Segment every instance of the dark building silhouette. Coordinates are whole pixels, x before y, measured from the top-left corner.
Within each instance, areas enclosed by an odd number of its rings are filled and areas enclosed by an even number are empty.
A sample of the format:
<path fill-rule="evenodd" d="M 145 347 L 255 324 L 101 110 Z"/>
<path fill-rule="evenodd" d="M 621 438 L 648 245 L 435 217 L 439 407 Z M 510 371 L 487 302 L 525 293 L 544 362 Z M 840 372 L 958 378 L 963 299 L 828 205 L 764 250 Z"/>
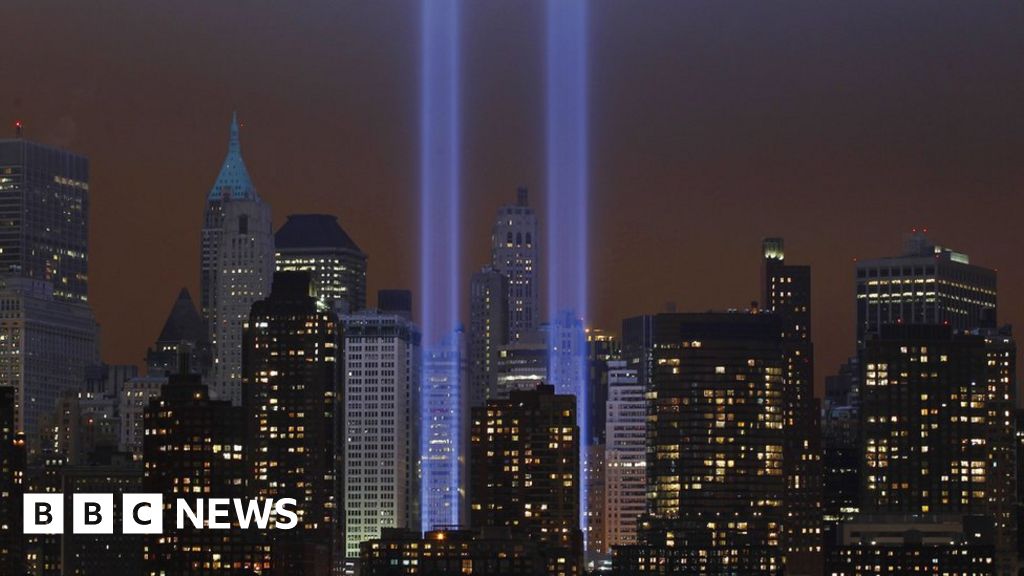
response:
<path fill-rule="evenodd" d="M 439 529 L 423 533 L 389 528 L 383 530 L 380 538 L 367 541 L 360 545 L 360 576 L 448 576 L 458 574 L 471 574 L 475 576 L 543 576 L 547 574 L 545 560 L 536 543 L 515 537 L 510 529 L 488 528 L 479 531 L 460 529 Z"/>
<path fill-rule="evenodd" d="M 211 350 L 206 325 L 186 288 L 182 288 L 177 297 L 154 345 L 147 350 L 146 363 L 150 375 L 157 376 L 180 372 L 179 363 L 183 353 L 187 353 L 190 369 L 201 374 L 206 374 L 210 368 L 212 360 Z"/>
<path fill-rule="evenodd" d="M 299 523 L 295 529 L 272 532 L 274 556 L 274 575 L 329 575 L 331 567 L 333 535 L 338 522 L 335 477 L 335 440 L 338 403 L 338 320 L 325 302 L 313 297 L 309 272 L 276 272 L 270 296 L 253 304 L 249 319 L 245 326 L 243 361 L 243 403 L 248 433 L 246 444 L 250 495 L 258 499 L 296 498 Z"/>
<path fill-rule="evenodd" d="M 814 348 L 812 336 L 811 266 L 786 264 L 783 238 L 769 238 L 763 241 L 762 302 L 763 309 L 778 316 L 781 322 L 785 360 L 784 383 L 784 449 L 783 460 L 786 483 L 785 513 L 783 537 L 784 562 L 787 574 L 821 574 L 824 564 L 822 533 L 822 471 L 820 433 L 820 407 L 814 396 Z"/>
<path fill-rule="evenodd" d="M 122 515 L 121 496 L 126 493 L 140 493 L 143 488 L 143 469 L 141 464 L 132 462 L 122 455 L 108 454 L 104 462 L 95 460 L 89 465 L 67 466 L 62 471 L 62 489 L 65 499 L 65 511 L 72 511 L 73 495 L 89 493 L 114 493 L 114 534 L 76 534 L 66 530 L 62 537 L 62 574 L 87 576 L 94 574 L 144 574 L 143 555 L 144 535 L 123 534 L 121 530 Z"/>
<path fill-rule="evenodd" d="M 476 529 L 495 527 L 511 528 L 517 536 L 528 539 L 538 544 L 547 561 L 546 573 L 550 576 L 566 576 L 582 574 L 582 535 L 580 531 L 580 440 L 576 417 L 576 398 L 571 395 L 557 395 L 551 385 L 541 385 L 532 390 L 512 390 L 507 399 L 490 399 L 485 407 L 473 409 L 471 437 L 471 524 Z"/>
<path fill-rule="evenodd" d="M 473 275 L 470 282 L 470 296 L 468 346 L 467 352 L 469 360 L 468 371 L 471 408 L 484 406 L 489 398 L 497 397 L 498 364 L 500 353 L 500 347 L 508 344 L 508 323 L 509 319 L 508 302 L 508 279 L 494 267 L 485 267 Z"/>
<path fill-rule="evenodd" d="M 667 574 L 726 573 L 738 575 L 776 573 L 783 571 L 784 494 L 786 482 L 784 462 L 785 431 L 784 426 L 786 350 L 779 316 L 758 313 L 718 313 L 684 314 L 669 313 L 653 316 L 653 369 L 648 403 L 647 452 L 647 512 L 639 531 L 640 544 L 616 548 L 614 563 L 615 573 L 632 574 L 646 567 L 647 558 L 664 560 Z"/>
<path fill-rule="evenodd" d="M 895 516 L 875 518 L 869 521 L 852 521 L 843 524 L 841 539 L 850 544 L 836 549 L 830 552 L 828 574 L 836 576 L 871 576 L 881 574 L 941 574 L 951 576 L 992 576 L 1005 573 L 999 570 L 996 560 L 993 525 L 990 517 L 965 517 L 961 519 L 913 518 Z"/>
<path fill-rule="evenodd" d="M 302 271 L 310 273 L 313 295 L 333 305 L 338 313 L 354 312 L 366 308 L 366 282 L 367 256 L 338 223 L 337 217 L 326 214 L 290 214 L 286 222 L 274 235 L 277 272 Z"/>
<path fill-rule="evenodd" d="M 21 527 L 22 518 L 21 513 L 22 495 L 25 487 L 26 455 L 24 436 L 17 431 L 15 413 L 15 389 L 11 387 L 0 387 L 0 574 L 24 574 L 25 542 Z"/>
<path fill-rule="evenodd" d="M 377 308 L 380 313 L 399 315 L 411 320 L 413 308 L 412 297 L 412 292 L 404 289 L 384 289 L 378 291 L 378 304 Z"/>
<path fill-rule="evenodd" d="M 245 460 L 246 421 L 242 408 L 233 406 L 229 400 L 211 400 L 208 388 L 197 374 L 181 373 L 170 376 L 159 397 L 151 400 L 145 411 L 144 467 L 144 491 L 164 494 L 164 527 L 175 527 L 174 503 L 177 498 L 184 499 L 194 511 L 198 499 L 217 498 L 247 498 L 246 483 L 252 476 Z M 178 574 L 201 575 L 230 575 L 268 572 L 272 567 L 270 546 L 252 531 L 240 531 L 236 524 L 229 530 L 196 529 L 187 521 L 183 530 L 167 530 L 162 534 L 148 538 L 144 574 L 151 576 Z"/>
<path fill-rule="evenodd" d="M 48 283 L 53 287 L 53 297 L 59 300 L 80 303 L 87 302 L 88 272 L 89 163 L 87 157 L 19 138 L 0 140 L 0 222 L 5 223 L 0 228 L 0 276 L 18 276 Z"/>
<path fill-rule="evenodd" d="M 605 406 L 608 399 L 608 362 L 619 358 L 621 351 L 620 343 L 614 336 L 599 329 L 588 329 L 586 333 L 587 359 L 588 414 L 587 419 L 589 423 L 589 438 L 585 439 L 587 444 L 604 444 L 606 423 Z"/>
<path fill-rule="evenodd" d="M 919 517 L 923 523 L 931 520 L 965 522 L 964 517 L 987 517 L 992 526 L 998 573 L 1011 573 L 1016 560 L 1016 537 L 1015 424 L 1014 419 L 1016 346 L 1009 331 L 979 330 L 964 334 L 947 326 L 885 325 L 877 335 L 868 339 L 864 353 L 865 375 L 861 397 L 862 455 L 864 467 L 860 523 L 879 522 L 878 517 Z"/>

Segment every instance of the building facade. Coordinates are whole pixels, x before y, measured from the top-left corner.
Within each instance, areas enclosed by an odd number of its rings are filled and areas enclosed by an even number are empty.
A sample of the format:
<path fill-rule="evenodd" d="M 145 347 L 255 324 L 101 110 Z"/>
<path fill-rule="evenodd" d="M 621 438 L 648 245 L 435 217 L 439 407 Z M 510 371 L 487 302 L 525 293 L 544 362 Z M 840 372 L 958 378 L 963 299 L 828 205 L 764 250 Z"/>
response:
<path fill-rule="evenodd" d="M 582 535 L 580 527 L 580 440 L 576 417 L 576 399 L 570 395 L 556 394 L 553 385 L 540 385 L 534 389 L 512 391 L 507 399 L 489 400 L 486 407 L 473 409 L 471 436 L 473 468 L 471 472 L 471 524 L 474 528 L 501 527 L 510 528 L 539 545 L 547 561 L 547 575 L 566 576 L 582 574 Z"/>
<path fill-rule="evenodd" d="M 861 409 L 863 474 L 860 522 L 883 516 L 896 516 L 961 520 L 965 517 L 987 517 L 992 524 L 998 571 L 1006 575 L 1016 570 L 1016 537 L 1015 424 L 1014 419 L 1016 346 L 1008 332 L 980 331 L 970 334 L 953 331 L 949 326 L 889 325 L 868 340 L 864 354 L 865 372 Z"/>
<path fill-rule="evenodd" d="M 709 572 L 742 575 L 780 572 L 783 568 L 783 534 L 785 477 L 783 461 L 784 433 L 784 373 L 786 364 L 779 317 L 768 314 L 730 313 L 676 314 L 659 314 L 653 318 L 653 370 L 651 387 L 647 393 L 647 512 L 637 548 L 624 547 L 616 557 L 616 570 L 632 570 L 630 556 L 647 549 L 678 556 L 675 573 Z"/>
<path fill-rule="evenodd" d="M 516 204 L 502 206 L 498 211 L 492 231 L 491 244 L 492 266 L 508 279 L 508 342 L 514 342 L 538 327 L 540 318 L 538 270 L 539 240 L 537 216 L 529 205 L 527 188 L 518 188 Z"/>
<path fill-rule="evenodd" d="M 286 222 L 274 235 L 276 271 L 302 271 L 310 273 L 314 295 L 329 304 L 340 314 L 358 311 L 366 308 L 366 286 L 367 256 L 339 224 L 337 217 L 326 214 L 290 214 Z"/>
<path fill-rule="evenodd" d="M 606 403 L 605 484 L 604 520 L 605 530 L 604 545 L 608 547 L 637 544 L 637 523 L 645 510 L 646 494 L 646 401 L 643 387 L 639 382 L 637 371 L 628 367 L 624 360 L 608 362 L 608 399 Z"/>
<path fill-rule="evenodd" d="M 30 453 L 37 452 L 40 418 L 54 410 L 63 391 L 77 391 L 85 382 L 87 370 L 99 363 L 97 335 L 98 328 L 91 310 L 84 304 L 58 299 L 53 293 L 51 284 L 26 278 L 0 277 L 0 385 L 15 388 L 17 430 L 25 432 Z"/>
<path fill-rule="evenodd" d="M 500 347 L 508 343 L 508 327 L 509 315 L 508 296 L 509 292 L 508 279 L 494 267 L 485 267 L 472 276 L 470 284 L 470 310 L 467 349 L 469 363 L 468 368 L 470 399 L 470 406 L 477 407 L 485 405 L 486 400 L 497 395 L 498 362 L 500 353 Z"/>
<path fill-rule="evenodd" d="M 916 231 L 905 238 L 903 254 L 899 256 L 859 261 L 856 265 L 857 329 L 856 334 L 859 347 L 863 347 L 867 336 L 887 324 L 946 324 L 956 329 L 968 329 L 995 325 L 997 305 L 997 278 L 994 270 L 971 264 L 968 255 L 934 244 L 923 232 Z"/>
<path fill-rule="evenodd" d="M 51 284 L 54 299 L 85 304 L 88 298 L 88 261 L 89 163 L 86 157 L 19 138 L 0 140 L 0 276 L 17 276 Z"/>
<path fill-rule="evenodd" d="M 420 376 L 421 362 L 419 329 L 410 320 L 407 312 L 385 312 L 366 310 L 342 318 L 344 329 L 344 443 L 343 506 L 345 518 L 345 554 L 347 558 L 358 558 L 361 542 L 380 537 L 383 528 L 420 528 Z"/>
<path fill-rule="evenodd" d="M 339 328 L 337 318 L 324 301 L 314 297 L 309 272 L 277 272 L 274 276 L 271 294 L 254 304 L 244 331 L 243 372 L 243 403 L 248 433 L 246 441 L 250 495 L 259 499 L 295 498 L 299 525 L 293 530 L 273 532 L 274 574 L 330 575 L 334 536 L 338 522 L 336 476 L 336 413 L 339 407 L 338 384 Z"/>
<path fill-rule="evenodd" d="M 783 546 L 787 574 L 820 574 L 824 568 L 822 510 L 822 459 L 820 433 L 820 407 L 814 396 L 814 347 L 812 337 L 811 267 L 786 263 L 783 238 L 768 238 L 762 242 L 762 298 L 764 310 L 778 316 L 782 324 L 785 361 L 783 399 L 784 453 L 783 457 L 786 488 Z"/>
<path fill-rule="evenodd" d="M 246 421 L 243 410 L 226 400 L 213 400 L 198 374 L 172 374 L 160 397 L 152 399 L 145 412 L 144 463 L 143 491 L 164 494 L 164 526 L 175 526 L 176 520 L 174 507 L 177 499 L 184 499 L 193 511 L 201 498 L 248 498 L 246 484 L 251 475 L 245 460 Z M 270 546 L 251 531 L 242 531 L 234 520 L 229 530 L 196 529 L 187 521 L 183 530 L 170 530 L 148 537 L 144 559 L 146 576 L 161 576 L 171 574 L 186 574 L 202 576 L 268 573 L 273 566 Z"/>

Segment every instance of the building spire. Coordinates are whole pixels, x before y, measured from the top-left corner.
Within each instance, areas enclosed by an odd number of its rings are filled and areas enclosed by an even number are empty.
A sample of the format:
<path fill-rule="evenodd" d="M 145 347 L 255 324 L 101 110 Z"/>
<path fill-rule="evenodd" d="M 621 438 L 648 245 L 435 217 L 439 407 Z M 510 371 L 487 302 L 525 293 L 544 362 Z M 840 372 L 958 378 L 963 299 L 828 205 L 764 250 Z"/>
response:
<path fill-rule="evenodd" d="M 237 120 L 237 112 L 233 110 L 230 129 L 229 146 L 229 155 L 234 154 L 241 155 L 239 128 Z"/>
<path fill-rule="evenodd" d="M 228 197 L 235 200 L 246 199 L 259 199 L 257 195 L 241 154 L 240 137 L 237 113 L 233 112 L 229 133 L 228 151 L 217 179 L 208 196 L 208 201 L 217 201 Z"/>

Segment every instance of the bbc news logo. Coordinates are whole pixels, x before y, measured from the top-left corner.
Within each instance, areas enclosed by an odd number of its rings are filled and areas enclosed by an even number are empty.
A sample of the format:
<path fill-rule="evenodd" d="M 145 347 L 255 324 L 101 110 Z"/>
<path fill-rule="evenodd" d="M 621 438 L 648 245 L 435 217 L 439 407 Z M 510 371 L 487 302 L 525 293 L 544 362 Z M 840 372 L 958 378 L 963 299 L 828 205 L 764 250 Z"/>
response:
<path fill-rule="evenodd" d="M 175 525 L 177 530 L 182 530 L 189 526 L 194 529 L 227 530 L 236 526 L 240 529 L 275 529 L 288 530 L 296 527 L 299 519 L 295 511 L 296 500 L 291 498 L 258 500 L 220 498 L 198 499 L 190 501 L 178 498 L 175 503 Z M 72 534 L 114 534 L 115 512 L 114 494 L 104 493 L 73 493 L 70 511 Z M 151 493 L 126 493 L 121 496 L 121 523 L 120 530 L 122 534 L 163 534 L 163 495 Z M 65 529 L 65 500 L 63 494 L 26 493 L 23 499 L 23 534 L 62 534 Z"/>

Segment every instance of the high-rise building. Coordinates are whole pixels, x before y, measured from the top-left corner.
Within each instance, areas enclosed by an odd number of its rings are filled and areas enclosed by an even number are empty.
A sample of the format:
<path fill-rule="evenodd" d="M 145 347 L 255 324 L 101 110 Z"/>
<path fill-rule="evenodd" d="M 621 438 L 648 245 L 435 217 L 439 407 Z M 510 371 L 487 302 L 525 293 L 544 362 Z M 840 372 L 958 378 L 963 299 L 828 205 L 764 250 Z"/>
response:
<path fill-rule="evenodd" d="M 608 362 L 608 399 L 606 403 L 606 417 L 604 522 L 605 530 L 604 543 L 606 547 L 636 544 L 638 520 L 645 510 L 646 492 L 646 404 L 643 386 L 639 383 L 637 371 L 621 359 Z"/>
<path fill-rule="evenodd" d="M 332 539 L 337 520 L 335 473 L 335 453 L 336 412 L 338 408 L 338 319 L 324 301 L 313 296 L 310 273 L 306 272 L 277 272 L 274 276 L 271 292 L 266 298 L 254 303 L 244 332 L 243 375 L 243 405 L 248 428 L 246 443 L 250 494 L 259 499 L 295 498 L 298 523 L 295 529 L 273 532 L 274 574 L 329 575 L 331 568 Z"/>
<path fill-rule="evenodd" d="M 621 352 L 620 342 L 611 334 L 599 329 L 586 329 L 587 358 L 587 388 L 588 410 L 587 421 L 589 425 L 588 438 L 584 439 L 589 443 L 605 444 L 606 435 L 606 416 L 605 405 L 608 400 L 609 394 L 608 388 L 609 362 L 619 360 Z"/>
<path fill-rule="evenodd" d="M 422 507 L 421 522 L 424 532 L 438 527 L 464 525 L 468 517 L 464 504 L 465 484 L 465 467 L 468 457 L 468 435 L 469 407 L 468 398 L 458 390 L 459 383 L 465 381 L 466 367 L 464 336 L 460 328 L 437 345 L 423 351 L 423 388 L 421 392 L 421 443 Z"/>
<path fill-rule="evenodd" d="M 582 535 L 580 529 L 580 441 L 576 415 L 576 400 L 573 396 L 556 394 L 553 385 L 539 385 L 534 390 L 513 390 L 507 399 L 490 399 L 486 407 L 473 409 L 471 436 L 473 468 L 471 472 L 471 524 L 477 529 L 494 526 L 511 528 L 540 545 L 547 561 L 547 575 L 552 576 L 578 575 L 582 573 Z"/>
<path fill-rule="evenodd" d="M 618 549 L 614 568 L 631 575 L 636 557 L 670 556 L 675 575 L 699 571 L 740 575 L 776 573 L 783 569 L 782 538 L 784 515 L 784 373 L 786 365 L 780 318 L 770 314 L 728 313 L 677 314 L 669 313 L 653 317 L 653 370 L 651 386 L 647 393 L 647 514 L 639 535 L 640 545 Z"/>
<path fill-rule="evenodd" d="M 88 267 L 89 163 L 86 157 L 19 138 L 0 140 L 0 276 L 16 276 L 49 283 L 55 300 L 82 303 L 87 301 Z"/>
<path fill-rule="evenodd" d="M 164 526 L 176 526 L 175 501 L 182 498 L 193 511 L 201 498 L 247 498 L 246 482 L 252 477 L 245 460 L 246 421 L 243 410 L 227 400 L 212 400 L 199 375 L 185 372 L 170 376 L 159 397 L 152 400 L 145 411 L 144 463 L 143 491 L 164 494 Z M 196 529 L 187 521 L 183 530 L 168 530 L 147 540 L 144 575 L 186 574 L 202 576 L 269 573 L 272 563 L 270 545 L 253 539 L 253 532 L 241 530 L 234 519 L 229 530 Z"/>
<path fill-rule="evenodd" d="M 208 195 L 201 240 L 201 310 L 208 327 L 214 362 L 210 390 L 214 397 L 229 400 L 237 406 L 241 401 L 242 343 L 242 327 L 248 316 L 252 303 L 263 298 L 269 292 L 274 266 L 274 244 L 270 207 L 257 194 L 242 157 L 237 119 L 233 117 L 231 124 L 228 151 L 217 179 Z"/>
<path fill-rule="evenodd" d="M 768 238 L 763 241 L 762 296 L 764 309 L 776 315 L 782 323 L 785 361 L 783 397 L 784 454 L 783 459 L 786 483 L 785 516 L 783 538 L 784 559 L 787 574 L 821 574 L 824 564 L 822 533 L 822 471 L 820 433 L 820 408 L 814 397 L 814 349 L 811 330 L 811 266 L 788 264 L 785 259 L 783 238 Z"/>
<path fill-rule="evenodd" d="M 584 512 L 584 519 L 582 526 L 586 553 L 585 557 L 586 569 L 592 571 L 600 567 L 601 562 L 607 560 L 608 547 L 605 542 L 606 530 L 606 520 L 605 511 L 606 507 L 605 450 L 605 444 L 591 444 L 583 447 L 585 454 L 585 461 L 582 479 L 585 495 L 583 504 Z"/>
<path fill-rule="evenodd" d="M 537 218 L 528 201 L 528 190 L 520 187 L 517 191 L 517 202 L 513 205 L 502 206 L 498 211 L 492 231 L 491 245 L 492 267 L 507 278 L 509 291 L 508 300 L 509 319 L 508 324 L 508 342 L 514 342 L 538 327 L 540 317 L 538 271 L 539 240 Z"/>
<path fill-rule="evenodd" d="M 160 376 L 142 376 L 130 379 L 122 385 L 118 399 L 118 412 L 120 420 L 120 440 L 118 445 L 119 451 L 130 454 L 135 461 L 142 461 L 145 432 L 145 411 L 151 400 L 159 396 L 163 387 L 168 383 L 168 375 Z"/>
<path fill-rule="evenodd" d="M 542 331 L 533 331 L 518 340 L 499 347 L 498 354 L 495 398 L 507 398 L 512 390 L 528 390 L 549 381 L 549 354 L 546 329 Z"/>
<path fill-rule="evenodd" d="M 68 531 L 61 536 L 62 566 L 63 574 L 73 575 L 106 574 L 140 574 L 144 572 L 143 557 L 144 537 L 140 535 L 125 534 L 119 529 L 125 510 L 119 505 L 122 494 L 142 492 L 143 470 L 141 465 L 109 455 L 104 461 L 95 461 L 87 465 L 66 466 L 62 471 L 62 490 L 65 500 L 65 510 L 72 510 L 74 494 L 99 493 L 114 493 L 115 507 L 112 512 L 115 529 L 113 534 L 78 534 Z"/>
<path fill-rule="evenodd" d="M 158 376 L 179 372 L 178 362 L 182 357 L 182 353 L 187 353 L 190 368 L 200 374 L 205 374 L 209 369 L 212 361 L 207 329 L 187 289 L 182 287 L 153 346 L 147 350 L 146 363 L 149 375 Z"/>
<path fill-rule="evenodd" d="M 99 358 L 97 336 L 98 328 L 90 309 L 82 303 L 55 298 L 50 283 L 24 278 L 0 278 L 0 385 L 15 388 L 17 429 L 25 433 L 31 455 L 38 450 L 39 419 L 54 410 L 61 393 L 67 390 L 77 391 L 85 382 L 87 369 L 98 364 Z"/>
<path fill-rule="evenodd" d="M 622 323 L 622 332 L 620 357 L 627 362 L 627 366 L 636 370 L 639 384 L 647 391 L 651 385 L 654 366 L 653 361 L 653 345 L 654 337 L 653 333 L 654 315 L 642 315 L 624 319 Z"/>
<path fill-rule="evenodd" d="M 923 232 L 916 231 L 905 238 L 903 254 L 899 256 L 859 261 L 856 265 L 857 329 L 857 345 L 862 348 L 869 333 L 877 332 L 884 324 L 946 324 L 956 329 L 971 329 L 995 324 L 997 304 L 996 271 L 971 264 L 968 255 L 934 244 Z"/>
<path fill-rule="evenodd" d="M 471 574 L 475 576 L 541 576 L 545 574 L 545 561 L 535 543 L 515 537 L 509 529 L 490 528 L 477 531 L 449 527 L 424 533 L 397 529 L 383 529 L 381 537 L 362 543 L 360 557 L 360 576 L 445 576 L 457 574 Z"/>
<path fill-rule="evenodd" d="M 304 271 L 310 273 L 314 295 L 330 304 L 339 313 L 354 312 L 366 308 L 366 282 L 367 256 L 339 224 L 336 216 L 325 214 L 290 214 L 286 222 L 274 235 L 276 271 Z"/>
<path fill-rule="evenodd" d="M 1016 346 L 1008 331 L 980 330 L 967 334 L 942 326 L 908 325 L 884 325 L 879 333 L 868 339 L 864 353 L 865 377 L 861 397 L 864 472 L 862 482 L 861 520 L 888 517 L 950 518 L 959 522 L 966 516 L 989 518 L 994 530 L 998 573 L 1015 573 L 1016 554 L 1014 413 Z"/>
<path fill-rule="evenodd" d="M 470 284 L 470 301 L 468 346 L 470 405 L 476 407 L 485 405 L 486 400 L 497 395 L 498 362 L 500 353 L 500 347 L 508 343 L 508 323 L 509 319 L 508 302 L 508 279 L 494 267 L 485 267 L 472 276 Z"/>
<path fill-rule="evenodd" d="M 21 527 L 22 516 L 21 512 L 22 496 L 25 486 L 26 459 L 24 435 L 18 432 L 16 425 L 15 390 L 11 387 L 0 387 L 0 504 L 0 574 L 24 574 L 24 537 Z"/>
<path fill-rule="evenodd" d="M 344 440 L 343 507 L 345 518 L 345 554 L 347 558 L 358 558 L 360 542 L 380 537 L 383 528 L 419 529 L 420 525 L 420 491 L 419 472 L 420 450 L 420 330 L 409 318 L 408 311 L 385 312 L 374 310 L 366 310 L 344 316 Z"/>

